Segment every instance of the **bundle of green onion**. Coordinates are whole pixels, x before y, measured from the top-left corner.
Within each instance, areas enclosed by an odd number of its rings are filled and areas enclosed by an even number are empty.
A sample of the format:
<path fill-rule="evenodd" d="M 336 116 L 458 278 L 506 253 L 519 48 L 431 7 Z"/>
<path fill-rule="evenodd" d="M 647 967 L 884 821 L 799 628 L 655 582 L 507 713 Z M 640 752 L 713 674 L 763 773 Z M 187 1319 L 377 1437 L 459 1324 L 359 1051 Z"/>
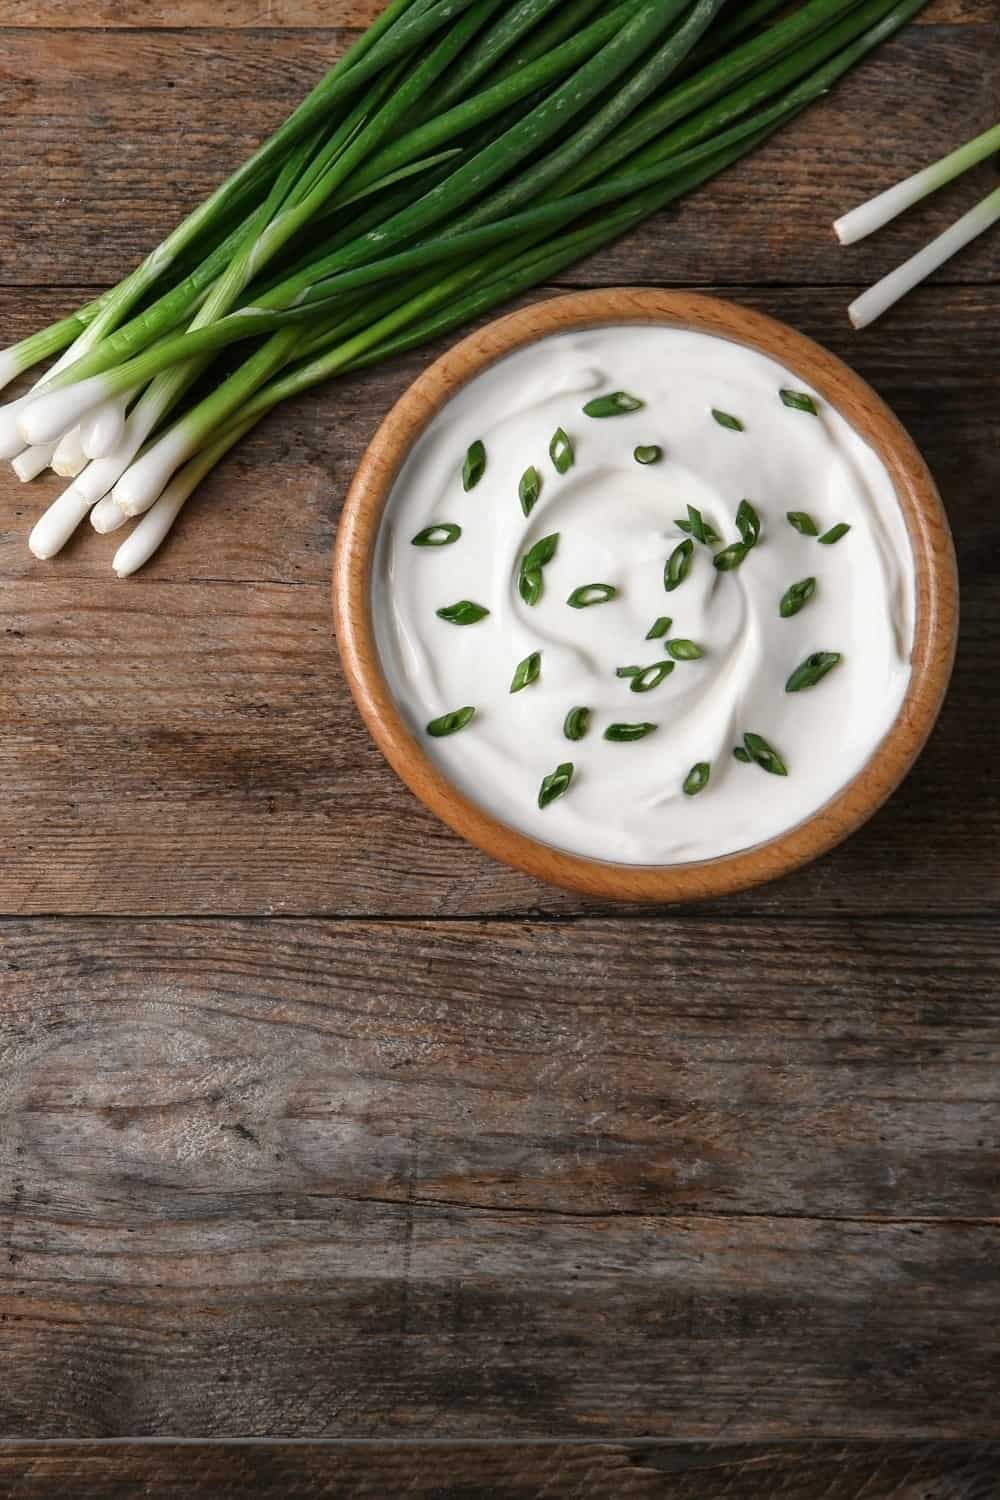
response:
<path fill-rule="evenodd" d="M 142 517 L 113 559 L 121 577 L 142 566 L 159 546 L 188 496 L 231 446 L 275 404 L 329 377 L 366 366 L 460 325 L 562 270 L 738 159 L 823 92 L 858 59 L 908 21 L 922 0 L 720 0 L 391 0 L 383 14 L 257 152 L 110 292 L 0 354 L 0 387 L 50 356 L 59 356 L 36 386 L 0 410 L 0 452 L 26 480 L 50 466 L 74 481 L 34 526 L 29 545 L 38 557 L 54 556 L 88 513 L 100 533 Z M 230 343 L 246 342 L 242 364 L 227 354 L 217 376 L 215 362 Z"/>

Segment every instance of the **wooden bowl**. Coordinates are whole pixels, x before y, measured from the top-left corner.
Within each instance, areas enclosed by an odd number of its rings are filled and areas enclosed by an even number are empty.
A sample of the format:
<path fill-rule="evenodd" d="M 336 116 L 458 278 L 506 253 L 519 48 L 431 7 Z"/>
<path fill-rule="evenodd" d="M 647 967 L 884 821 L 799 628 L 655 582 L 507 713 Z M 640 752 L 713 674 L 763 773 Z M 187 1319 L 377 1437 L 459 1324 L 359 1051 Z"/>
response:
<path fill-rule="evenodd" d="M 489 854 L 541 879 L 589 894 L 626 900 L 677 902 L 711 898 L 786 874 L 837 845 L 873 814 L 904 778 L 932 730 L 947 688 L 955 650 L 958 618 L 958 590 L 952 539 L 937 489 L 918 450 L 895 416 L 865 382 L 825 349 L 787 326 L 764 315 L 713 297 L 652 289 L 620 288 L 571 294 L 518 310 L 469 335 L 429 367 L 410 387 L 382 423 L 365 454 L 349 490 L 337 538 L 333 566 L 333 619 L 345 672 L 361 714 L 384 755 L 411 790 L 453 830 Z M 876 451 L 891 476 L 905 518 L 914 557 L 917 596 L 911 678 L 899 715 L 862 770 L 809 818 L 777 837 L 742 851 L 709 860 L 660 866 L 624 865 L 585 858 L 548 846 L 499 822 L 457 790 L 427 756 L 402 719 L 381 671 L 370 608 L 370 585 L 380 519 L 396 478 L 411 448 L 438 411 L 470 379 L 512 352 L 552 334 L 629 323 L 694 329 L 747 345 L 775 359 L 819 392 Z"/>

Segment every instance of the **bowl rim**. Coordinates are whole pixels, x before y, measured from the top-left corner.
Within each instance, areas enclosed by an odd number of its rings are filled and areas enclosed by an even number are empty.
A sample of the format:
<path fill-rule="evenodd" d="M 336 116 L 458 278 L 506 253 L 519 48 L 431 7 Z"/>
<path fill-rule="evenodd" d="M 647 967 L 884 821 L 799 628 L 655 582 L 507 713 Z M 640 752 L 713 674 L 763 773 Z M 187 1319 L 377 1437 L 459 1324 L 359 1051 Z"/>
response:
<path fill-rule="evenodd" d="M 517 309 L 464 337 L 424 370 L 391 408 L 367 447 L 349 489 L 337 533 L 332 576 L 334 629 L 345 674 L 359 711 L 380 750 L 410 790 L 451 829 L 488 854 L 532 876 L 567 889 L 610 899 L 669 903 L 702 900 L 744 889 L 789 873 L 833 848 L 870 818 L 903 780 L 930 734 L 944 700 L 954 659 L 958 622 L 958 581 L 951 532 L 936 485 L 917 447 L 901 423 L 865 380 L 817 342 L 764 313 L 707 294 L 651 288 L 618 287 L 566 294 Z M 556 334 L 627 323 L 687 328 L 725 338 L 767 354 L 819 392 L 877 452 L 892 478 L 913 551 L 917 593 L 910 681 L 897 717 L 864 766 L 838 793 L 793 828 L 751 848 L 709 859 L 669 865 L 630 865 L 584 857 L 546 844 L 499 821 L 458 790 L 429 758 L 404 721 L 382 672 L 372 619 L 370 585 L 382 515 L 402 463 L 437 412 L 470 380 L 515 351 Z"/>

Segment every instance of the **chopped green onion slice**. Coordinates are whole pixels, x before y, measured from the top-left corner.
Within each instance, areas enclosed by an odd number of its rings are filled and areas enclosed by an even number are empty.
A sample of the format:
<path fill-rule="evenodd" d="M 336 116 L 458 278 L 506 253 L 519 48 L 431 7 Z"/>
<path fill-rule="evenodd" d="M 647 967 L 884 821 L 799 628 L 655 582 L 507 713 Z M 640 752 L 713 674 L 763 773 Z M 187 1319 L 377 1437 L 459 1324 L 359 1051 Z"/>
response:
<path fill-rule="evenodd" d="M 804 535 L 814 537 L 818 535 L 818 529 L 814 521 L 808 513 L 789 511 L 785 517 L 795 530 Z"/>
<path fill-rule="evenodd" d="M 816 591 L 817 583 L 815 577 L 808 577 L 793 584 L 788 588 L 782 597 L 779 606 L 779 613 L 782 618 L 790 618 L 797 614 L 814 595 Z"/>
<path fill-rule="evenodd" d="M 740 419 L 729 413 L 713 408 L 712 415 L 717 424 L 727 429 L 739 432 L 744 432 L 744 424 Z"/>
<path fill-rule="evenodd" d="M 623 743 L 638 741 L 658 729 L 658 724 L 648 723 L 613 723 L 606 729 L 603 738 L 609 741 Z"/>
<path fill-rule="evenodd" d="M 720 543 L 721 537 L 710 524 L 702 519 L 702 526 L 704 533 L 704 541 L 706 545 L 713 546 Z M 690 535 L 694 535 L 694 527 L 689 519 L 675 519 L 674 523 L 681 531 Z"/>
<path fill-rule="evenodd" d="M 634 678 L 644 669 L 637 665 L 629 665 L 620 667 L 616 669 L 616 676 L 623 679 Z"/>
<path fill-rule="evenodd" d="M 488 616 L 490 612 L 487 608 L 469 600 L 462 600 L 450 605 L 439 609 L 435 612 L 439 618 L 453 624 L 461 626 L 474 624 Z"/>
<path fill-rule="evenodd" d="M 707 544 L 707 535 L 704 521 L 699 509 L 689 504 L 687 508 L 688 528 L 692 537 L 697 541 L 703 544 Z"/>
<path fill-rule="evenodd" d="M 541 653 L 537 651 L 530 654 L 521 661 L 515 670 L 509 690 L 511 694 L 516 693 L 539 679 L 541 666 Z"/>
<path fill-rule="evenodd" d="M 710 763 L 702 762 L 694 765 L 689 772 L 683 784 L 683 793 L 688 796 L 693 796 L 699 793 L 708 785 L 711 770 Z"/>
<path fill-rule="evenodd" d="M 650 640 L 660 639 L 666 636 L 670 629 L 672 624 L 672 617 L 660 616 L 654 623 L 646 635 L 645 639 Z"/>
<path fill-rule="evenodd" d="M 756 545 L 759 539 L 760 531 L 760 521 L 757 511 L 749 500 L 743 499 L 738 508 L 736 518 L 736 525 L 744 545 L 748 550 Z"/>
<path fill-rule="evenodd" d="M 814 686 L 843 660 L 840 652 L 820 652 L 810 654 L 788 678 L 785 689 L 786 693 L 794 693 Z"/>
<path fill-rule="evenodd" d="M 459 731 L 468 725 L 477 713 L 474 706 L 467 706 L 443 715 L 431 721 L 426 727 L 426 732 L 433 737 L 446 737 Z"/>
<path fill-rule="evenodd" d="M 713 560 L 715 568 L 721 572 L 736 570 L 745 559 L 750 549 L 744 541 L 732 544 L 716 555 Z"/>
<path fill-rule="evenodd" d="M 664 587 L 667 592 L 672 592 L 687 578 L 691 569 L 694 551 L 694 544 L 690 539 L 686 539 L 675 548 L 667 560 L 664 571 Z"/>
<path fill-rule="evenodd" d="M 704 655 L 704 649 L 692 641 L 684 638 L 676 638 L 665 642 L 665 650 L 676 661 L 691 661 L 701 659 Z"/>
<path fill-rule="evenodd" d="M 518 576 L 518 588 L 519 594 L 524 603 L 530 606 L 536 606 L 542 596 L 544 588 L 543 576 L 540 569 L 530 569 L 522 567 Z"/>
<path fill-rule="evenodd" d="M 459 539 L 461 535 L 461 527 L 452 523 L 439 523 L 425 528 L 412 538 L 412 545 L 420 547 L 438 547 L 450 545 Z"/>
<path fill-rule="evenodd" d="M 662 447 L 658 445 L 639 445 L 634 450 L 633 457 L 638 464 L 646 466 L 657 463 L 661 460 L 663 453 Z"/>
<path fill-rule="evenodd" d="M 539 568 L 548 564 L 555 555 L 559 539 L 560 532 L 547 535 L 534 544 L 525 555 L 521 566 L 526 569 Z"/>
<path fill-rule="evenodd" d="M 464 462 L 462 475 L 463 489 L 468 492 L 475 488 L 483 477 L 486 467 L 486 451 L 482 440 L 475 440 L 469 448 Z"/>
<path fill-rule="evenodd" d="M 609 418 L 635 412 L 643 408 L 645 403 L 640 399 L 625 392 L 621 391 L 598 397 L 586 403 L 583 409 L 585 415 L 592 418 Z"/>
<path fill-rule="evenodd" d="M 539 498 L 541 490 L 541 476 L 536 466 L 530 466 L 521 477 L 519 484 L 519 498 L 522 511 L 525 517 L 529 516 Z"/>
<path fill-rule="evenodd" d="M 543 809 L 560 797 L 567 791 L 572 781 L 574 773 L 574 767 L 572 763 L 563 763 L 543 779 L 538 796 L 538 807 Z"/>
<path fill-rule="evenodd" d="M 781 776 L 787 776 L 787 770 L 781 758 L 771 745 L 760 735 L 748 732 L 744 734 L 744 745 L 750 759 L 770 774 Z"/>
<path fill-rule="evenodd" d="M 831 528 L 818 538 L 819 543 L 823 545 L 832 545 L 836 543 L 851 530 L 851 526 L 847 523 L 838 523 Z"/>
<path fill-rule="evenodd" d="M 578 587 L 571 593 L 566 602 L 571 608 L 582 609 L 613 600 L 617 594 L 617 589 L 612 585 L 600 583 L 595 583 Z"/>
<path fill-rule="evenodd" d="M 644 693 L 654 690 L 673 672 L 676 664 L 672 661 L 664 661 L 647 666 L 631 677 L 630 690 L 634 693 Z"/>
<path fill-rule="evenodd" d="M 549 454 L 554 466 L 560 474 L 565 474 L 573 466 L 575 459 L 574 449 L 571 441 L 564 429 L 558 428 L 550 441 Z"/>
<path fill-rule="evenodd" d="M 788 389 L 781 389 L 779 393 L 781 400 L 786 407 L 818 415 L 816 404 L 812 397 L 805 393 L 793 391 Z"/>
<path fill-rule="evenodd" d="M 531 606 L 536 605 L 542 597 L 544 586 L 542 569 L 554 557 L 559 539 L 559 533 L 554 533 L 542 538 L 531 547 L 521 560 L 518 578 L 518 588 L 520 596 L 525 603 Z"/>
<path fill-rule="evenodd" d="M 579 706 L 570 710 L 564 719 L 563 731 L 566 738 L 571 741 L 579 741 L 585 737 L 589 729 L 591 711 L 589 707 Z"/>
<path fill-rule="evenodd" d="M 733 750 L 734 758 L 742 764 L 752 764 L 752 758 L 747 750 L 742 746 L 736 746 Z"/>

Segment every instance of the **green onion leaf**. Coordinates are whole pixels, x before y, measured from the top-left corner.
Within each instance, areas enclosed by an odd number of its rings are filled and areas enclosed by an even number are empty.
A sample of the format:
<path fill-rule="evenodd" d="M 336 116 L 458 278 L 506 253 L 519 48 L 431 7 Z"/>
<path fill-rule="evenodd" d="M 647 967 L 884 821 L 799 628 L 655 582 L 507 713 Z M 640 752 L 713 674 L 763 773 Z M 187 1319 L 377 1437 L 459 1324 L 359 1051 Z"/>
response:
<path fill-rule="evenodd" d="M 691 661 L 701 659 L 704 655 L 704 649 L 689 639 L 678 638 L 670 640 L 665 643 L 665 650 L 676 661 Z"/>
<path fill-rule="evenodd" d="M 760 521 L 757 511 L 749 500 L 743 499 L 738 508 L 736 518 L 736 526 L 745 547 L 749 549 L 756 545 L 759 539 L 760 531 Z"/>
<path fill-rule="evenodd" d="M 653 664 L 633 675 L 630 684 L 630 690 L 634 693 L 646 693 L 658 687 L 675 670 L 675 664 L 672 660 Z"/>
<path fill-rule="evenodd" d="M 483 477 L 486 467 L 486 451 L 482 440 L 476 440 L 469 448 L 464 462 L 462 475 L 463 489 L 468 492 L 475 488 Z"/>
<path fill-rule="evenodd" d="M 744 432 L 744 424 L 740 419 L 729 413 L 713 408 L 712 415 L 715 421 L 721 426 L 730 430 L 740 432 Z"/>
<path fill-rule="evenodd" d="M 676 547 L 667 560 L 664 571 L 664 587 L 667 592 L 672 592 L 686 579 L 690 572 L 692 564 L 694 551 L 694 544 L 690 539 L 686 539 Z"/>
<path fill-rule="evenodd" d="M 563 763 L 543 779 L 538 796 L 538 807 L 543 809 L 560 797 L 567 791 L 573 778 L 574 768 L 573 763 Z"/>
<path fill-rule="evenodd" d="M 426 731 L 430 736 L 438 738 L 448 736 L 461 730 L 473 719 L 476 713 L 475 707 L 468 706 L 443 715 L 431 721 L 426 727 Z"/>
<path fill-rule="evenodd" d="M 609 741 L 621 743 L 634 742 L 642 739 L 657 729 L 659 725 L 652 723 L 613 723 L 605 731 L 603 738 Z"/>
<path fill-rule="evenodd" d="M 715 568 L 721 572 L 731 571 L 737 569 L 745 559 L 750 549 L 746 543 L 741 542 L 732 544 L 716 555 L 713 560 Z"/>
<path fill-rule="evenodd" d="M 713 546 L 720 543 L 721 537 L 710 524 L 702 519 L 702 526 L 704 533 L 704 541 L 706 545 Z M 689 519 L 675 519 L 674 524 L 682 531 L 690 535 L 694 535 L 694 527 Z"/>
<path fill-rule="evenodd" d="M 851 530 L 851 526 L 846 523 L 838 523 L 818 538 L 819 543 L 823 545 L 832 545 L 837 542 Z"/>
<path fill-rule="evenodd" d="M 816 652 L 806 658 L 787 680 L 785 689 L 786 693 L 794 693 L 814 686 L 843 660 L 840 652 Z"/>
<path fill-rule="evenodd" d="M 782 776 L 787 776 L 787 770 L 781 758 L 773 748 L 762 736 L 749 732 L 744 734 L 744 745 L 747 752 L 752 761 L 771 774 Z"/>
<path fill-rule="evenodd" d="M 663 449 L 658 445 L 639 445 L 634 450 L 633 457 L 638 464 L 646 466 L 657 463 L 662 459 Z"/>
<path fill-rule="evenodd" d="M 574 449 L 571 440 L 562 428 L 558 428 L 550 442 L 549 451 L 550 457 L 557 471 L 561 474 L 565 474 L 573 466 L 575 459 Z"/>
<path fill-rule="evenodd" d="M 710 763 L 702 762 L 694 765 L 689 772 L 683 784 L 683 793 L 688 796 L 693 796 L 699 793 L 708 785 L 711 770 Z"/>
<path fill-rule="evenodd" d="M 782 389 L 779 393 L 781 400 L 786 407 L 818 415 L 816 404 L 812 397 L 807 394 L 786 389 Z"/>
<path fill-rule="evenodd" d="M 660 639 L 666 636 L 670 629 L 672 624 L 672 617 L 660 616 L 654 623 L 646 635 L 645 640 L 651 640 Z"/>
<path fill-rule="evenodd" d="M 700 510 L 689 504 L 687 508 L 690 535 L 701 544 L 707 544 L 707 537 L 705 525 Z"/>
<path fill-rule="evenodd" d="M 544 588 L 543 576 L 540 569 L 529 569 L 522 567 L 518 576 L 518 591 L 523 602 L 529 606 L 536 606 L 542 596 Z"/>
<path fill-rule="evenodd" d="M 528 517 L 538 500 L 541 492 L 541 477 L 537 468 L 531 465 L 523 474 L 519 483 L 519 499 L 524 516 Z"/>
<path fill-rule="evenodd" d="M 736 746 L 733 751 L 734 758 L 741 763 L 746 764 L 752 764 L 752 758 L 747 750 L 742 746 Z"/>
<path fill-rule="evenodd" d="M 566 602 L 571 607 L 578 609 L 586 608 L 613 600 L 617 594 L 617 589 L 609 584 L 595 583 L 578 587 L 571 593 Z"/>
<path fill-rule="evenodd" d="M 814 595 L 816 591 L 817 583 L 815 577 L 808 577 L 793 584 L 788 588 L 782 597 L 779 606 L 779 613 L 782 618 L 789 618 L 797 614 Z"/>
<path fill-rule="evenodd" d="M 539 679 L 541 666 L 541 653 L 536 651 L 524 658 L 518 665 L 513 676 L 509 690 L 511 694 L 516 693 Z"/>
<path fill-rule="evenodd" d="M 590 418 L 609 418 L 631 413 L 643 408 L 645 403 L 641 400 L 625 392 L 621 391 L 595 398 L 585 404 L 582 411 Z"/>
<path fill-rule="evenodd" d="M 582 706 L 570 709 L 564 721 L 563 731 L 566 738 L 571 741 L 578 741 L 583 739 L 589 730 L 591 711 L 588 707 Z"/>
<path fill-rule="evenodd" d="M 542 538 L 531 547 L 523 559 L 522 568 L 529 569 L 543 567 L 549 563 L 555 555 L 559 539 L 560 533 L 552 533 Z"/>
<path fill-rule="evenodd" d="M 455 625 L 464 626 L 476 623 L 489 615 L 490 611 L 486 608 L 472 601 L 462 600 L 450 605 L 439 609 L 435 612 L 439 618 Z"/>
<path fill-rule="evenodd" d="M 452 523 L 439 523 L 425 528 L 412 538 L 412 545 L 420 547 L 438 547 L 450 545 L 459 539 L 461 535 L 461 527 Z"/>
<path fill-rule="evenodd" d="M 804 535 L 814 537 L 818 535 L 818 528 L 809 514 L 804 512 L 795 512 L 789 511 L 785 517 L 795 530 Z"/>

